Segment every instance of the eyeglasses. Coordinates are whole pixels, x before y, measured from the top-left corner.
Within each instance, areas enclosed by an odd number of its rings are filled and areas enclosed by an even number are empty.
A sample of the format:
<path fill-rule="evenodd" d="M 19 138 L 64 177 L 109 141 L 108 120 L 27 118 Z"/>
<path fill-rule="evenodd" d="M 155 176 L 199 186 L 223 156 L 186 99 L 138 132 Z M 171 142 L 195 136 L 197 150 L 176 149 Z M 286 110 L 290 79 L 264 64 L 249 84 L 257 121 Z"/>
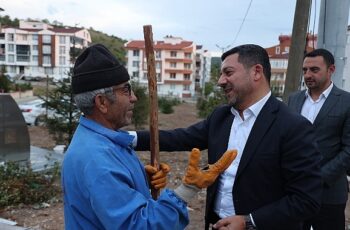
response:
<path fill-rule="evenodd" d="M 131 96 L 131 92 L 132 90 L 131 85 L 130 83 L 126 83 L 125 85 L 119 87 L 115 87 L 114 86 L 113 91 L 116 91 L 120 90 L 124 95 Z"/>

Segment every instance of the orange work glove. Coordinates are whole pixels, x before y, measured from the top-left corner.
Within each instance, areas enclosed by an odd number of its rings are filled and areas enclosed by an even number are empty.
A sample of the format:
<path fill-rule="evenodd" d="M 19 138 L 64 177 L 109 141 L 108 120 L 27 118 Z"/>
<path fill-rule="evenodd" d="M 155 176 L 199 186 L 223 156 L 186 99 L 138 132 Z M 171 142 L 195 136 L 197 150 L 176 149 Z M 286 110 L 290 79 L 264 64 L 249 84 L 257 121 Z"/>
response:
<path fill-rule="evenodd" d="M 146 165 L 145 168 L 145 170 L 147 174 L 151 185 L 153 189 L 161 189 L 165 187 L 167 182 L 167 178 L 166 177 L 168 173 L 170 170 L 170 166 L 164 163 L 160 163 L 159 168 L 159 170 L 157 170 L 157 168 L 150 165 Z"/>
<path fill-rule="evenodd" d="M 190 155 L 188 167 L 187 169 L 181 185 L 177 187 L 174 191 L 176 195 L 186 202 L 190 202 L 200 189 L 205 188 L 211 185 L 220 174 L 221 173 L 228 168 L 237 155 L 237 150 L 230 150 L 226 151 L 220 159 L 214 164 L 209 166 L 207 170 L 202 170 L 198 168 L 199 161 L 201 156 L 199 149 L 193 148 Z"/>
<path fill-rule="evenodd" d="M 201 157 L 201 153 L 199 149 L 193 147 L 190 157 L 188 166 L 185 177 L 183 179 L 183 183 L 187 185 L 193 185 L 199 188 L 206 188 L 212 184 L 220 174 L 228 168 L 237 155 L 237 150 L 227 150 L 219 160 L 214 164 L 209 166 L 208 170 L 202 170 L 198 168 L 198 165 Z"/>

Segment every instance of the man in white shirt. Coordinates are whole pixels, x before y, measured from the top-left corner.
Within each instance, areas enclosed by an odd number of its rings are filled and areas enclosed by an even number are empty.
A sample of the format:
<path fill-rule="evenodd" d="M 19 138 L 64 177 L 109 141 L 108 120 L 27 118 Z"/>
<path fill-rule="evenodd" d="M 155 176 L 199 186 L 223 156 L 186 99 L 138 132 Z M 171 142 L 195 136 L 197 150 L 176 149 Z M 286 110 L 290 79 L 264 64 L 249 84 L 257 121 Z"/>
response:
<path fill-rule="evenodd" d="M 297 92 L 290 96 L 288 104 L 290 108 L 307 118 L 313 125 L 316 135 L 316 142 L 322 158 L 321 165 L 322 174 L 324 181 L 323 187 L 324 187 L 320 212 L 315 216 L 305 221 L 303 230 L 308 230 L 312 227 L 315 230 L 322 230 L 324 229 L 341 230 L 345 229 L 345 209 L 348 196 L 348 184 L 346 176 L 346 172 L 349 168 L 350 164 L 350 93 L 344 91 L 336 87 L 330 79 L 335 70 L 334 59 L 333 55 L 328 51 L 324 49 L 317 49 L 305 55 L 303 63 L 303 69 L 304 79 L 307 90 Z"/>
<path fill-rule="evenodd" d="M 268 55 L 265 49 L 257 45 L 248 44 L 235 47 L 222 55 L 221 74 L 217 84 L 223 89 L 228 100 L 228 104 L 220 106 L 211 113 L 208 118 L 189 127 L 159 132 L 160 150 L 165 151 L 187 150 L 196 147 L 202 149 L 208 149 L 208 161 L 211 165 L 228 149 L 238 149 L 238 155 L 231 165 L 212 186 L 207 188 L 206 211 L 206 230 L 214 223 L 213 228 L 239 230 L 243 229 L 292 230 L 300 230 L 304 220 L 316 214 L 320 207 L 322 188 L 322 183 L 319 165 L 321 159 L 313 143 L 314 136 L 312 130 L 312 126 L 303 116 L 291 112 L 287 106 L 271 95 L 269 84 L 271 73 L 271 69 Z M 149 131 L 137 131 L 137 150 L 149 150 Z"/>

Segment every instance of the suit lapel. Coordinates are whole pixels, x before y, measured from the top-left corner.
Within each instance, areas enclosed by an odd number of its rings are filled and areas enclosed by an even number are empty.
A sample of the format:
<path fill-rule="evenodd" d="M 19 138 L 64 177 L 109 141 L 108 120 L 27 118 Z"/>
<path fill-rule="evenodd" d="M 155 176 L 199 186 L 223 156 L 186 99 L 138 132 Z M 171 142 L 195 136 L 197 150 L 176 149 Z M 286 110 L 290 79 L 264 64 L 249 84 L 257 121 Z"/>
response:
<path fill-rule="evenodd" d="M 230 135 L 232 125 L 234 117 L 234 116 L 230 110 L 231 107 L 230 106 L 228 113 L 229 115 L 225 117 L 222 123 L 220 130 L 220 136 L 221 137 L 217 138 L 219 143 L 214 145 L 217 146 L 217 147 L 215 151 L 217 153 L 215 157 L 214 162 L 215 162 L 227 151 L 228 143 L 228 138 Z"/>
<path fill-rule="evenodd" d="M 269 99 L 263 107 L 258 116 L 253 126 L 247 141 L 240 161 L 237 172 L 236 176 L 237 178 L 247 165 L 251 157 L 256 153 L 256 149 L 259 144 L 264 137 L 265 134 L 269 129 L 271 125 L 276 118 L 276 112 L 278 109 L 278 102 L 274 97 L 270 97 Z"/>
<path fill-rule="evenodd" d="M 304 90 L 299 93 L 298 94 L 296 100 L 296 111 L 299 113 L 301 113 L 302 107 L 306 98 L 305 94 L 305 90 Z"/>
<path fill-rule="evenodd" d="M 314 122 L 314 125 L 316 125 L 322 121 L 327 115 L 332 108 L 334 107 L 337 102 L 339 98 L 340 92 L 336 86 L 334 84 L 333 87 L 329 95 L 325 101 L 316 118 Z"/>

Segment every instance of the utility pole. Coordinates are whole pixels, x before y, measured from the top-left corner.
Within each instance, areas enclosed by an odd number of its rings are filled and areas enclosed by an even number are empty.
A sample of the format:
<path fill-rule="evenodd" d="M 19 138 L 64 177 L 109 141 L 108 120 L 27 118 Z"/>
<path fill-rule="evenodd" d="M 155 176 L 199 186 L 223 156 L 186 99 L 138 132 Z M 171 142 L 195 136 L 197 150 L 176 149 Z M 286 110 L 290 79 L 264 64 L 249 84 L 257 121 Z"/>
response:
<path fill-rule="evenodd" d="M 295 10 L 293 27 L 289 57 L 288 62 L 287 72 L 285 84 L 285 88 L 283 97 L 283 101 L 287 102 L 289 95 L 293 92 L 299 89 L 300 84 L 301 80 L 302 70 L 302 64 L 306 42 L 307 30 L 308 25 L 309 13 L 311 5 L 311 0 L 297 0 Z"/>
<path fill-rule="evenodd" d="M 349 8 L 350 0 L 321 0 L 320 13 L 318 30 L 317 47 L 327 49 L 334 55 L 335 61 L 336 70 L 332 77 L 332 80 L 337 87 L 342 88 L 344 87 L 343 83 L 344 81 L 343 76 L 343 72 L 346 59 L 345 54 L 346 38 L 347 26 L 349 14 Z"/>

